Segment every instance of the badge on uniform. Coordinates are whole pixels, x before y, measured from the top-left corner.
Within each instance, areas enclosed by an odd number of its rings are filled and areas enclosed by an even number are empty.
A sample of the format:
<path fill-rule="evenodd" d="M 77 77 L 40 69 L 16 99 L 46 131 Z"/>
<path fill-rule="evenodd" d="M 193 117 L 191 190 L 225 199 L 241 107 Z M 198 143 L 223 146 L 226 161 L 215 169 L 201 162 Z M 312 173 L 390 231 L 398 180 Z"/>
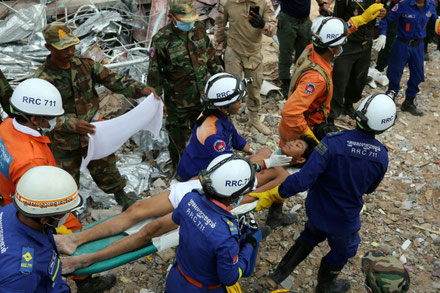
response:
<path fill-rule="evenodd" d="M 51 259 L 49 263 L 47 271 L 50 278 L 52 278 L 51 279 L 53 283 L 58 273 L 60 266 L 60 260 L 55 250 L 53 250 Z"/>
<path fill-rule="evenodd" d="M 215 141 L 213 146 L 215 150 L 215 151 L 219 152 L 223 152 L 224 151 L 226 147 L 226 143 L 222 140 L 218 140 L 216 141 Z"/>
<path fill-rule="evenodd" d="M 228 226 L 231 233 L 231 235 L 238 235 L 238 228 L 234 222 L 233 222 L 229 219 L 225 217 L 222 217 L 222 219 Z"/>
<path fill-rule="evenodd" d="M 154 47 L 151 47 L 150 50 L 149 54 L 151 59 L 152 57 L 153 59 L 154 53 Z"/>
<path fill-rule="evenodd" d="M 396 5 L 392 8 L 392 11 L 397 11 L 398 9 L 398 4 L 394 4 Z"/>
<path fill-rule="evenodd" d="M 32 272 L 33 268 L 34 252 L 34 248 L 30 247 L 22 247 L 22 255 L 20 267 L 20 272 L 23 273 L 27 274 Z"/>
<path fill-rule="evenodd" d="M 316 88 L 317 87 L 313 84 L 315 83 L 307 83 L 305 87 L 305 92 L 310 95 L 313 94 Z"/>

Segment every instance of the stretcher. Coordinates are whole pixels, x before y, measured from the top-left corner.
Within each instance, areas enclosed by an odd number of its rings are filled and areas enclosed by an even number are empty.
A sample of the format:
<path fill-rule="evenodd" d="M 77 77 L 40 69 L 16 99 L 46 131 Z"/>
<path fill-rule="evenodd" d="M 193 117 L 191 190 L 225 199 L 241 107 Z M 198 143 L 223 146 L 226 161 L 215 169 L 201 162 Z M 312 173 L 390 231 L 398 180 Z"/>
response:
<path fill-rule="evenodd" d="M 71 274 L 77 276 L 93 274 L 109 270 L 128 263 L 135 260 L 149 255 L 155 252 L 164 250 L 178 245 L 178 229 L 167 233 L 159 237 L 153 238 L 151 243 L 146 246 L 134 251 L 130 252 L 108 259 L 95 263 L 88 267 L 76 270 Z M 138 223 L 122 233 L 112 236 L 100 239 L 86 243 L 78 247 L 76 251 L 71 255 L 74 256 L 96 252 L 103 249 L 113 243 L 127 236 L 135 233 L 141 229 L 145 225 L 154 219 L 148 219 Z M 256 206 L 258 201 L 251 202 L 253 203 L 241 205 L 231 211 L 232 214 L 237 215 L 245 214 L 253 210 Z M 101 222 L 108 220 L 109 218 L 93 223 L 84 227 L 83 230 L 91 228 Z"/>

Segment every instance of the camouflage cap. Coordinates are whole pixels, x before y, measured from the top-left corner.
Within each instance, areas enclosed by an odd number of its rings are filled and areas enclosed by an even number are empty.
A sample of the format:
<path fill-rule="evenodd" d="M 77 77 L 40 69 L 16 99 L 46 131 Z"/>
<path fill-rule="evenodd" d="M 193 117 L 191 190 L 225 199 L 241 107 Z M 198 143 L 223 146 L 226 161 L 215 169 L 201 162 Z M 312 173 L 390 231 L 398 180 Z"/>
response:
<path fill-rule="evenodd" d="M 193 0 L 171 0 L 169 3 L 170 8 L 169 10 L 170 14 L 174 16 L 180 21 L 185 23 L 189 23 L 194 21 L 198 19 L 198 15 L 195 10 Z"/>
<path fill-rule="evenodd" d="M 408 292 L 410 285 L 410 278 L 408 272 L 397 258 L 390 256 L 385 256 L 383 253 L 375 251 L 370 251 L 363 256 L 362 261 L 362 271 L 366 277 L 366 285 L 375 293 L 393 293 Z"/>
<path fill-rule="evenodd" d="M 62 50 L 71 46 L 78 44 L 80 41 L 64 23 L 58 22 L 53 22 L 44 27 L 42 32 L 46 42 L 58 50 Z"/>

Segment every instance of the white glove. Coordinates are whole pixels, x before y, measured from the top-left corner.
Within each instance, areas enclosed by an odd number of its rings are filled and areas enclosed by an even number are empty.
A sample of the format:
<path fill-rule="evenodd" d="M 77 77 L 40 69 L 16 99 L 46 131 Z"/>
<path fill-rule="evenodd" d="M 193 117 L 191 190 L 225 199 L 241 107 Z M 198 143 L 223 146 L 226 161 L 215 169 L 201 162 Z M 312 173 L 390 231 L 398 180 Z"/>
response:
<path fill-rule="evenodd" d="M 264 159 L 264 163 L 267 169 L 268 168 L 282 166 L 289 165 L 292 159 L 292 157 L 284 155 L 279 155 L 275 153 L 272 153 L 269 159 Z"/>
<path fill-rule="evenodd" d="M 376 39 L 374 40 L 373 49 L 374 49 L 378 52 L 384 48 L 386 43 L 386 37 L 385 35 L 381 35 Z"/>

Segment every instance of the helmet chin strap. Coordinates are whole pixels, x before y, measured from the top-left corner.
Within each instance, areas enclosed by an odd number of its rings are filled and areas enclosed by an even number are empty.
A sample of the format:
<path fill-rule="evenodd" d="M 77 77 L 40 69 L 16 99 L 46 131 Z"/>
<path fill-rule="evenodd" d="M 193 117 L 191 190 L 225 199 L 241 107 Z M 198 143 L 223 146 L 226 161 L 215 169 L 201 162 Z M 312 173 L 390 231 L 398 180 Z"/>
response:
<path fill-rule="evenodd" d="M 41 135 L 44 135 L 44 131 L 40 125 L 37 125 L 32 122 L 27 116 L 26 114 L 19 112 L 16 111 L 15 113 L 16 115 L 20 115 L 22 117 L 28 122 L 32 124 Z M 42 118 L 43 119 L 41 116 L 40 116 L 39 115 L 40 119 L 40 123 Z"/>

